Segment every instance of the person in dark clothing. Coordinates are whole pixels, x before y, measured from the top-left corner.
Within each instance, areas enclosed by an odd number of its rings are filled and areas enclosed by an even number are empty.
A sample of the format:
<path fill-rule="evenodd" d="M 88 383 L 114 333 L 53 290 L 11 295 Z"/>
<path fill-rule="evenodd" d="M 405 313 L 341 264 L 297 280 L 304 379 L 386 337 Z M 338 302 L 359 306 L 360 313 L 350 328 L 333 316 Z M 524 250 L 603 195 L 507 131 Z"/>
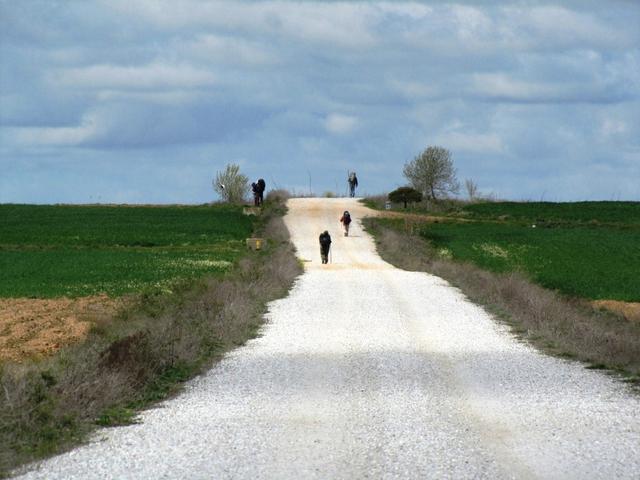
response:
<path fill-rule="evenodd" d="M 328 262 L 330 246 L 332 241 L 328 231 L 325 230 L 319 237 L 320 249 L 322 264 L 327 264 Z"/>
<path fill-rule="evenodd" d="M 351 172 L 349 175 L 348 179 L 349 189 L 349 193 L 350 197 L 354 197 L 355 195 L 355 190 L 358 185 L 358 180 L 355 172 Z"/>
<path fill-rule="evenodd" d="M 254 200 L 254 206 L 259 206 L 260 204 L 260 196 L 258 188 L 258 186 L 255 182 L 251 184 Z"/>
<path fill-rule="evenodd" d="M 351 221 L 351 217 L 349 212 L 345 210 L 342 216 L 339 221 L 343 224 L 344 230 L 344 236 L 348 236 L 349 232 L 349 228 Z"/>
<path fill-rule="evenodd" d="M 265 179 L 260 178 L 257 182 L 257 186 L 259 198 L 259 203 L 260 207 L 263 203 L 264 201 L 264 192 L 266 188 L 266 184 L 264 180 Z"/>

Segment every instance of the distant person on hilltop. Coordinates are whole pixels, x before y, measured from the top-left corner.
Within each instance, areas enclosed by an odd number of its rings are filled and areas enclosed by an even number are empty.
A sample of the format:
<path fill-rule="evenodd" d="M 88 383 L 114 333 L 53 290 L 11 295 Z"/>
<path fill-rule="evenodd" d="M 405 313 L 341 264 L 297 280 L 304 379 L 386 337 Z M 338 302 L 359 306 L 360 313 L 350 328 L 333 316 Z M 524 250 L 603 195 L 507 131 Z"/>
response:
<path fill-rule="evenodd" d="M 330 247 L 332 241 L 328 231 L 325 230 L 319 237 L 320 249 L 322 264 L 327 264 L 328 262 Z"/>
<path fill-rule="evenodd" d="M 252 190 L 254 199 L 254 206 L 259 206 L 260 204 L 260 198 L 259 191 L 257 183 L 253 182 L 251 185 Z"/>
<path fill-rule="evenodd" d="M 266 188 L 266 184 L 264 180 L 265 179 L 260 178 L 257 182 L 257 187 L 259 204 L 261 207 L 264 201 L 264 192 Z"/>
<path fill-rule="evenodd" d="M 355 190 L 358 185 L 358 180 L 355 172 L 351 172 L 348 177 L 349 191 L 349 196 L 353 198 L 354 196 L 355 198 Z"/>

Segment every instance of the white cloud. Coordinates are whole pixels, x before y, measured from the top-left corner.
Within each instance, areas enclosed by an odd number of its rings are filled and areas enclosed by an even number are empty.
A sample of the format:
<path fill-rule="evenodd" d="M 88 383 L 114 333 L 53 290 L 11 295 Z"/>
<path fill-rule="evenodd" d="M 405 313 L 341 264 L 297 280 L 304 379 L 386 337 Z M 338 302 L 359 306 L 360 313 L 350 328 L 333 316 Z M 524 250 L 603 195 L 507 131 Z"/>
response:
<path fill-rule="evenodd" d="M 543 103 L 589 102 L 598 103 L 605 101 L 619 101 L 622 93 L 615 83 L 604 82 L 589 78 L 528 78 L 520 79 L 521 75 L 515 72 L 501 73 L 475 73 L 468 76 L 468 84 L 465 88 L 468 95 L 496 101 Z"/>
<path fill-rule="evenodd" d="M 516 52 L 556 52 L 603 48 L 622 50 L 635 48 L 640 40 L 640 29 L 618 28 L 628 20 L 615 15 L 602 16 L 578 7 L 574 9 L 562 6 L 547 5 L 505 6 L 476 6 L 460 4 L 446 4 L 442 3 L 434 8 L 421 22 L 411 25 L 402 33 L 408 47 L 429 51 L 442 56 L 467 55 L 474 53 L 510 55 Z"/>
<path fill-rule="evenodd" d="M 127 0 L 105 0 L 105 4 L 127 16 L 134 15 L 163 28 L 180 29 L 200 26 L 217 27 L 231 30 L 280 36 L 306 42 L 327 44 L 350 48 L 372 47 L 376 40 L 370 28 L 371 16 L 375 14 L 375 6 L 364 3 L 287 2 L 283 1 L 253 2 L 219 1 L 215 2 L 203 2 L 195 0 L 138 0 L 134 2 Z"/>
<path fill-rule="evenodd" d="M 458 37 L 463 41 L 473 41 L 489 35 L 494 31 L 493 23 L 489 15 L 478 8 L 470 6 L 460 5 L 452 5 L 450 12 L 456 27 Z"/>
<path fill-rule="evenodd" d="M 538 98 L 547 98 L 558 94 L 558 87 L 551 85 L 529 81 L 524 81 L 518 80 L 507 74 L 501 73 L 477 73 L 471 75 L 470 93 L 478 95 L 493 98 L 500 98 L 518 100 L 532 100 Z"/>
<path fill-rule="evenodd" d="M 95 136 L 98 131 L 98 121 L 96 115 L 86 115 L 80 125 L 73 127 L 15 127 L 5 129 L 7 138 L 19 146 L 74 146 L 82 144 Z"/>
<path fill-rule="evenodd" d="M 268 5 L 272 8 L 266 8 L 264 14 L 274 20 L 274 26 L 288 36 L 315 42 L 327 43 L 349 48 L 359 48 L 374 47 L 376 40 L 369 23 L 371 12 L 370 8 L 364 4 L 357 4 L 339 3 L 335 4 L 274 2 Z"/>
<path fill-rule="evenodd" d="M 417 2 L 398 2 L 394 3 L 390 2 L 381 2 L 375 4 L 375 8 L 377 8 L 382 15 L 393 15 L 406 17 L 415 20 L 422 20 L 434 10 L 431 7 Z"/>
<path fill-rule="evenodd" d="M 152 91 L 144 91 L 136 90 L 132 91 L 118 90 L 109 90 L 101 90 L 95 97 L 101 102 L 108 102 L 115 101 L 152 103 L 161 105 L 178 106 L 189 104 L 199 101 L 202 97 L 202 93 L 194 90 L 174 90 Z"/>
<path fill-rule="evenodd" d="M 357 117 L 350 116 L 337 113 L 332 113 L 327 116 L 324 123 L 326 130 L 331 133 L 336 134 L 346 134 L 351 132 L 357 127 L 358 123 Z"/>
<path fill-rule="evenodd" d="M 482 134 L 458 132 L 445 132 L 435 136 L 435 143 L 453 151 L 480 153 L 502 153 L 504 150 L 504 146 L 500 137 L 494 133 Z"/>
<path fill-rule="evenodd" d="M 601 125 L 601 134 L 605 137 L 610 137 L 615 136 L 621 134 L 625 134 L 629 129 L 627 124 L 623 121 L 612 118 L 605 118 Z"/>
<path fill-rule="evenodd" d="M 125 66 L 102 64 L 83 67 L 58 70 L 56 74 L 51 76 L 50 80 L 67 86 L 83 88 L 121 88 L 142 89 L 165 88 L 190 88 L 215 85 L 217 78 L 211 72 L 188 65 L 168 64 L 157 62 L 142 66 Z"/>
<path fill-rule="evenodd" d="M 209 34 L 201 34 L 193 40 L 176 42 L 175 46 L 186 58 L 196 58 L 210 62 L 238 65 L 259 66 L 267 66 L 276 64 L 280 61 L 277 54 L 270 48 L 263 44 L 247 40 L 241 37 L 237 37 Z"/>
<path fill-rule="evenodd" d="M 531 43 L 539 43 L 546 46 L 552 45 L 557 49 L 576 47 L 581 48 L 587 48 L 592 45 L 625 46 L 633 39 L 624 32 L 617 31 L 592 14 L 579 12 L 561 6 L 546 5 L 530 8 L 505 8 L 508 21 L 504 24 L 512 26 L 513 37 L 518 36 L 526 39 Z"/>
<path fill-rule="evenodd" d="M 388 83 L 390 88 L 407 98 L 413 99 L 434 98 L 442 95 L 442 89 L 440 85 L 435 82 L 428 82 L 408 80 L 390 79 Z"/>

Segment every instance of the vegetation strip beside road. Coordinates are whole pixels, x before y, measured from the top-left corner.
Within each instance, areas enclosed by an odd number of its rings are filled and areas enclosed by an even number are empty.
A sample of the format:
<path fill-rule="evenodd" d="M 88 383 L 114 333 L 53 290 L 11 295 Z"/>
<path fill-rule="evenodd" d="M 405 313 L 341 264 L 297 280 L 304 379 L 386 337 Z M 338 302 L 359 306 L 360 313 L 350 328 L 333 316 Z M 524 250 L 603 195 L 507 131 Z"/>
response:
<path fill-rule="evenodd" d="M 71 346 L 46 359 L 19 364 L 7 363 L 0 365 L 0 475 L 5 475 L 17 465 L 62 451 L 84 440 L 97 425 L 118 425 L 135 421 L 136 411 L 175 392 L 183 382 L 208 366 L 225 352 L 256 335 L 261 324 L 267 302 L 284 296 L 301 270 L 281 217 L 284 212 L 283 201 L 271 198 L 257 222 L 255 233 L 267 239 L 266 249 L 241 255 L 234 268 L 222 274 L 191 279 L 172 285 L 172 293 L 149 289 L 136 297 L 136 301 L 110 322 L 94 325 L 85 342 Z"/>
<path fill-rule="evenodd" d="M 368 231 L 374 235 L 379 253 L 387 261 L 400 268 L 415 271 L 424 271 L 442 277 L 457 287 L 473 301 L 484 306 L 498 318 L 510 325 L 515 333 L 543 350 L 553 354 L 586 362 L 590 368 L 608 369 L 621 374 L 630 382 L 640 385 L 640 324 L 605 312 L 594 310 L 586 301 L 565 296 L 535 284 L 519 272 L 493 272 L 482 269 L 472 263 L 458 261 L 448 258 L 422 236 L 405 232 L 403 222 L 394 219 L 366 218 L 364 223 Z"/>

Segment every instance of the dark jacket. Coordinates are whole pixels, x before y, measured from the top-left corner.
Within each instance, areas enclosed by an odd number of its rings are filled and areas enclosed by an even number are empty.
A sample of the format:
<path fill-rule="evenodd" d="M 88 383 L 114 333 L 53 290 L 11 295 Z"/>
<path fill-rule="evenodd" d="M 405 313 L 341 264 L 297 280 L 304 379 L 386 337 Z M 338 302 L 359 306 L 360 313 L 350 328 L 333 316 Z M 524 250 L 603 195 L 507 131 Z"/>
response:
<path fill-rule="evenodd" d="M 320 234 L 319 239 L 320 244 L 323 249 L 328 250 L 332 241 L 330 235 L 327 233 L 322 232 L 324 233 Z"/>

